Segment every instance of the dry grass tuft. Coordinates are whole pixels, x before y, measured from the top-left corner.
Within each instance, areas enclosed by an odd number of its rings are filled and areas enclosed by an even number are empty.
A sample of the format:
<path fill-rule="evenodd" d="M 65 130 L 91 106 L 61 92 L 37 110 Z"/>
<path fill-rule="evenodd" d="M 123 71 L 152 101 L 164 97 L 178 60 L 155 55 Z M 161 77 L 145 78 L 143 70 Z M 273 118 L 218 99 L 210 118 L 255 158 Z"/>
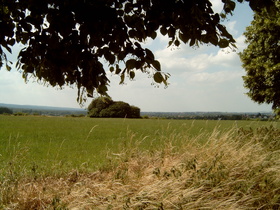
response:
<path fill-rule="evenodd" d="M 280 168 L 279 149 L 275 147 L 267 147 L 259 133 L 233 129 L 227 132 L 221 133 L 217 129 L 211 134 L 203 134 L 192 139 L 182 134 L 173 134 L 167 137 L 162 149 L 146 151 L 140 150 L 131 137 L 128 141 L 128 145 L 119 154 L 108 154 L 109 164 L 92 173 L 84 173 L 74 170 L 65 176 L 57 177 L 43 177 L 35 179 L 22 178 L 13 186 L 17 192 L 13 198 L 3 201 L 5 189 L 0 190 L 2 198 L 2 206 L 7 209 L 280 209 Z M 266 141 L 269 141 L 268 135 L 264 134 Z M 206 144 L 199 143 L 207 138 Z M 273 141 L 277 140 L 274 133 Z"/>

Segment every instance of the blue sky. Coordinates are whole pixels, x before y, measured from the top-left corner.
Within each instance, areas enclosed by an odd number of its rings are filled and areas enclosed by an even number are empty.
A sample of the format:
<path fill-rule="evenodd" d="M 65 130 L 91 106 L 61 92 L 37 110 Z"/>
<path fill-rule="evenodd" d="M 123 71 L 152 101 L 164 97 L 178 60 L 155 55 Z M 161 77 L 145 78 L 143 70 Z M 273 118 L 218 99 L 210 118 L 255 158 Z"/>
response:
<path fill-rule="evenodd" d="M 109 94 L 114 101 L 124 101 L 139 107 L 143 111 L 180 112 L 205 111 L 240 112 L 254 112 L 271 111 L 271 105 L 259 105 L 255 103 L 245 94 L 247 91 L 243 86 L 242 76 L 246 74 L 243 70 L 237 53 L 243 50 L 246 46 L 244 42 L 245 38 L 242 34 L 250 23 L 252 19 L 253 14 L 247 3 L 238 4 L 235 13 L 223 22 L 237 41 L 238 51 L 234 52 L 229 49 L 222 50 L 217 47 L 203 45 L 198 48 L 192 48 L 187 45 L 182 44 L 179 48 L 175 47 L 171 47 L 167 48 L 168 41 L 168 37 L 159 36 L 154 40 L 147 40 L 145 44 L 148 48 L 152 49 L 157 59 L 161 62 L 162 70 L 171 74 L 169 81 L 170 85 L 166 88 L 162 85 L 156 87 L 152 84 L 152 79 L 146 75 L 141 73 L 137 73 L 134 81 L 126 80 L 125 85 L 119 85 L 119 76 L 108 73 L 110 81 Z M 2 68 L 0 71 L 0 103 L 7 103 L 31 105 L 41 105 L 61 107 L 81 107 L 76 101 L 77 95 L 77 89 L 66 87 L 62 89 L 44 86 L 32 80 L 26 84 L 22 78 L 20 73 L 14 69 L 10 72 Z M 222 8 L 221 0 L 212 0 L 215 11 L 220 12 Z M 89 104 L 92 99 L 89 97 L 84 109 Z M 10 57 L 15 61 L 16 52 Z"/>

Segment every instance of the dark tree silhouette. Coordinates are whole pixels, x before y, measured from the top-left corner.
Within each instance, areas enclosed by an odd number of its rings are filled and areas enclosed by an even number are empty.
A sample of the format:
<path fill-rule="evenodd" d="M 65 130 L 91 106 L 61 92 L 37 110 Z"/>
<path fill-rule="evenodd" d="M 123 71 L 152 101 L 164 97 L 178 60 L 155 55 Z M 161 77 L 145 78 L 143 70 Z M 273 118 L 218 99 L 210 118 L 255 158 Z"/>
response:
<path fill-rule="evenodd" d="M 221 0 L 224 5 L 224 14 L 214 13 L 210 0 L 86 0 L 1 0 L 0 7 L 0 66 L 5 65 L 8 70 L 12 68 L 4 50 L 11 52 L 11 47 L 17 43 L 25 45 L 18 55 L 17 66 L 26 80 L 31 76 L 53 86 L 75 85 L 78 89 L 78 100 L 86 93 L 91 97 L 94 90 L 102 95 L 106 95 L 109 80 L 106 74 L 107 69 L 116 74 L 120 75 L 120 83 L 124 82 L 126 76 L 132 80 L 135 76 L 135 71 L 140 71 L 151 75 L 155 82 L 167 84 L 169 74 L 161 71 L 161 66 L 150 49 L 143 48 L 142 43 L 148 38 L 155 39 L 158 33 L 169 37 L 169 45 L 179 46 L 182 42 L 191 46 L 206 43 L 224 48 L 229 46 L 234 47 L 235 40 L 221 23 L 221 19 L 232 13 L 235 7 L 235 0 Z M 269 7 L 273 0 L 246 0 L 250 2 L 252 9 L 257 10 L 264 7 Z M 101 59 L 107 60 L 108 66 L 103 66 Z M 241 3 L 245 0 L 237 0 Z"/>

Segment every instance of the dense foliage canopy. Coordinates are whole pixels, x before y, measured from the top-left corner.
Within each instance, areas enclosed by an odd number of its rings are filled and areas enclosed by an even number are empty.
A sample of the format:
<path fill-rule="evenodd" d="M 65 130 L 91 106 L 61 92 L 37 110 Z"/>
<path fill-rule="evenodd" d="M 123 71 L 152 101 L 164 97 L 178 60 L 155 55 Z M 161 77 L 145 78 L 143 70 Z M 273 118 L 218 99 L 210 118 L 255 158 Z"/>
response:
<path fill-rule="evenodd" d="M 169 37 L 169 45 L 179 46 L 182 42 L 191 46 L 206 43 L 224 48 L 229 46 L 234 47 L 235 40 L 221 23 L 221 19 L 234 10 L 235 6 L 235 0 L 221 0 L 224 5 L 224 13 L 220 14 L 213 12 L 211 0 L 169 0 L 165 1 L 159 0 L 49 0 L 0 0 L 0 66 L 5 65 L 8 70 L 12 68 L 4 50 L 11 52 L 11 48 L 16 42 L 24 45 L 18 56 L 17 66 L 26 80 L 32 76 L 45 83 L 54 86 L 75 85 L 78 89 L 78 95 L 82 97 L 87 92 L 90 97 L 95 89 L 101 95 L 106 95 L 109 80 L 106 74 L 107 69 L 121 77 L 120 83 L 124 82 L 126 76 L 134 80 L 136 70 L 150 74 L 155 82 L 167 84 L 169 74 L 161 71 L 161 66 L 151 51 L 143 46 L 143 42 L 148 38 L 155 39 L 158 33 Z M 269 7 L 272 0 L 237 0 L 238 2 L 249 1 L 252 9 L 257 10 L 264 7 Z M 107 61 L 107 66 L 104 66 L 103 60 Z"/>
<path fill-rule="evenodd" d="M 246 71 L 246 76 L 243 77 L 245 85 L 249 90 L 248 94 L 250 98 L 259 103 L 265 103 L 272 104 L 272 108 L 280 115 L 280 102 L 280 42 L 279 38 L 280 32 L 280 1 L 274 1 L 274 9 L 264 9 L 255 12 L 254 19 L 249 27 L 247 27 L 245 34 L 248 46 L 240 55 L 244 68 Z"/>
<path fill-rule="evenodd" d="M 120 101 L 115 102 L 111 99 L 107 97 L 99 97 L 95 99 L 94 99 L 88 107 L 88 116 L 91 117 L 121 118 L 140 118 L 140 111 L 139 107 L 131 106 L 127 103 Z"/>

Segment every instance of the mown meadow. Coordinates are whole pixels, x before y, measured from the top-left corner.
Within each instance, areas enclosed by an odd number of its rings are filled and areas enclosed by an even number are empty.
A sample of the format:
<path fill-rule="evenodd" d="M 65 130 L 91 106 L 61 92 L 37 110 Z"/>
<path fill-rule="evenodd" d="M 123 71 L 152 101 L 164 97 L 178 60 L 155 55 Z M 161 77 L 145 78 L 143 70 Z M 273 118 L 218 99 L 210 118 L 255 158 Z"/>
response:
<path fill-rule="evenodd" d="M 88 118 L 33 116 L 0 116 L 0 208 L 7 209 L 203 209 L 280 209 L 280 123 L 276 122 L 246 121 L 223 121 L 143 119 L 124 119 Z"/>

